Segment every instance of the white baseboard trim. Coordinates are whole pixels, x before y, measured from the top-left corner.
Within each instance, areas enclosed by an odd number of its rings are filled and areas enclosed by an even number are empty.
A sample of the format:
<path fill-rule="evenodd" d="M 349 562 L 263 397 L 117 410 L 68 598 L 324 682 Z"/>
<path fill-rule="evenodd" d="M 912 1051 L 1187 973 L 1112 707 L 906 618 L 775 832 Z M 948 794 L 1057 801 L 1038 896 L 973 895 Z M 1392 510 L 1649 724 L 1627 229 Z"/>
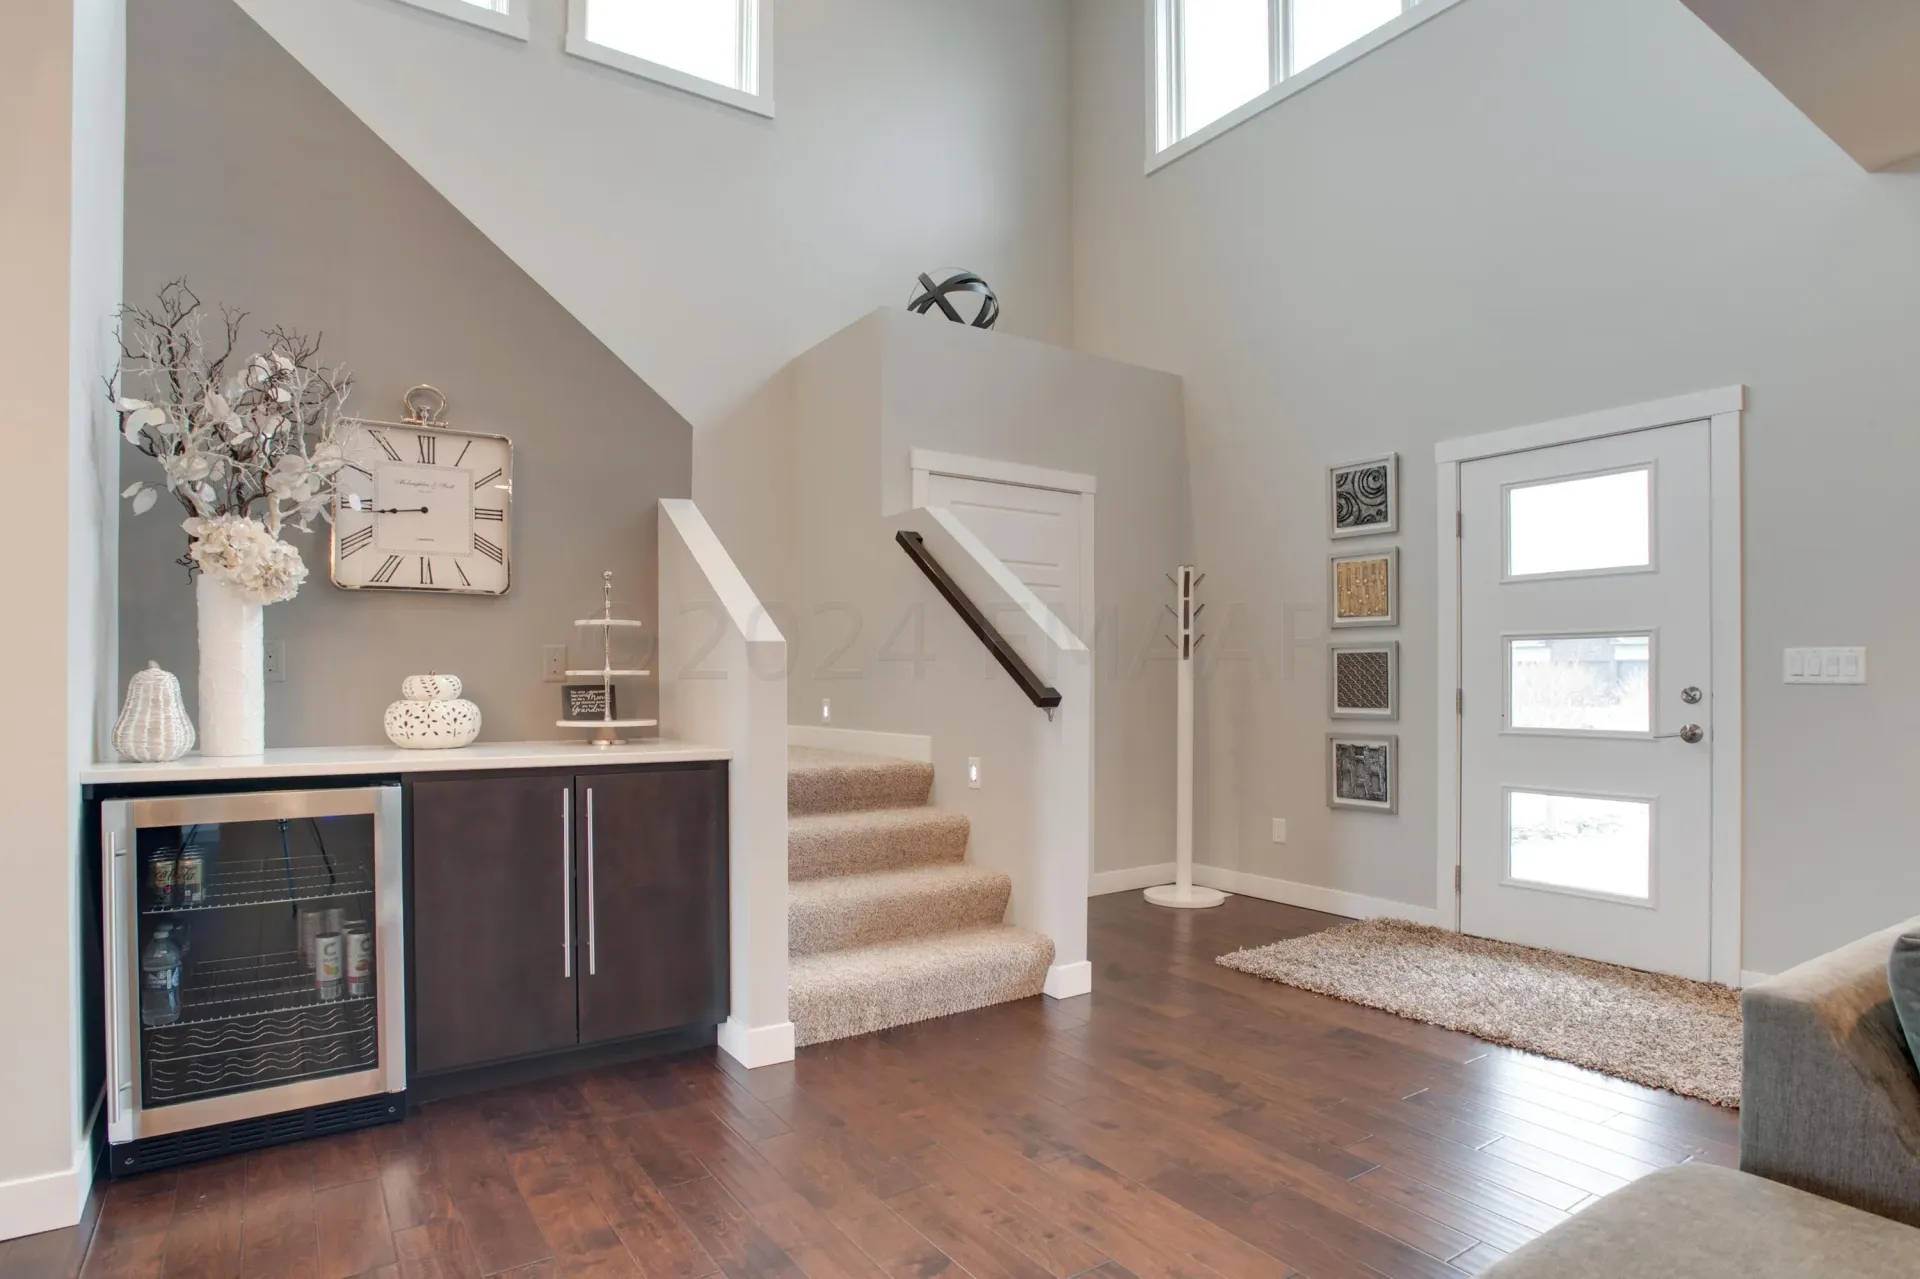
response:
<path fill-rule="evenodd" d="M 793 745 L 877 755 L 926 763 L 932 763 L 932 738 L 922 735 L 802 725 L 790 725 L 788 729 L 788 744 Z"/>
<path fill-rule="evenodd" d="M 717 1040 L 719 1048 L 744 1066 L 751 1069 L 792 1061 L 795 1057 L 795 1029 L 790 1021 L 762 1027 L 750 1027 L 736 1018 L 730 1018 L 718 1028 Z"/>
<path fill-rule="evenodd" d="M 1043 990 L 1046 995 L 1056 999 L 1065 999 L 1089 994 L 1091 990 L 1092 966 L 1088 960 L 1054 966 L 1049 970 Z"/>
<path fill-rule="evenodd" d="M 1439 925 L 1437 909 L 1217 867 L 1197 865 L 1193 868 L 1195 883 L 1233 893 L 1357 919 L 1384 917 L 1402 919 L 1429 925 Z"/>
<path fill-rule="evenodd" d="M 1158 864 L 1096 873 L 1091 877 L 1089 896 L 1102 896 L 1132 890 L 1138 890 L 1172 882 L 1175 874 L 1175 863 L 1168 862 Z"/>
<path fill-rule="evenodd" d="M 73 1226 L 80 1221 L 92 1186 L 94 1159 L 90 1133 L 75 1147 L 69 1168 L 0 1183 L 0 1241 Z"/>
<path fill-rule="evenodd" d="M 1772 974 L 1751 970 L 1742 970 L 1740 976 L 1740 984 L 1742 988 L 1749 987 L 1767 979 Z"/>

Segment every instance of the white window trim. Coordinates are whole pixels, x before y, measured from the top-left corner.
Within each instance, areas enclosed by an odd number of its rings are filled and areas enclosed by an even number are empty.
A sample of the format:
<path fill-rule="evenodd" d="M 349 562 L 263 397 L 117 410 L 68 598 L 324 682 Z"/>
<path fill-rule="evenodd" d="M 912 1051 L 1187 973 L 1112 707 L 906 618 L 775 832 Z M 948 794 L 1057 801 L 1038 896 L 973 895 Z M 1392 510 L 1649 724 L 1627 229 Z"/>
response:
<path fill-rule="evenodd" d="M 499 34 L 524 41 L 529 40 L 529 23 L 527 10 L 532 0 L 509 0 L 508 11 L 504 13 L 482 7 L 464 0 L 400 0 L 401 3 L 489 30 Z"/>
<path fill-rule="evenodd" d="M 1457 0 L 1416 0 L 1400 15 L 1295 75 L 1280 75 L 1287 61 L 1289 7 L 1284 0 L 1270 0 L 1270 69 L 1278 77 L 1268 90 L 1183 138 L 1178 137 L 1178 114 L 1182 98 L 1178 83 L 1182 65 L 1178 53 L 1180 0 L 1154 0 L 1148 11 L 1147 153 L 1144 172 L 1152 174 L 1461 2 Z"/>
<path fill-rule="evenodd" d="M 565 49 L 570 55 L 764 117 L 775 116 L 770 77 L 769 37 L 763 20 L 761 0 L 740 0 L 742 40 L 741 56 L 741 83 L 756 85 L 756 91 L 749 92 L 684 72 L 586 39 L 588 0 L 568 0 Z"/>

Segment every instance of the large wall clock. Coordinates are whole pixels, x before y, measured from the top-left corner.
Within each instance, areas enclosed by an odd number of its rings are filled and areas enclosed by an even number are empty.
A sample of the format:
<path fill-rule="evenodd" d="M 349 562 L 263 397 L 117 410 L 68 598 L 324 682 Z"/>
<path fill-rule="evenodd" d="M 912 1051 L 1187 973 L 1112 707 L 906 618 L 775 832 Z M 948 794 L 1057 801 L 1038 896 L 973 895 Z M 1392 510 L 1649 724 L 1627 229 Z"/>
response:
<path fill-rule="evenodd" d="M 503 596 L 511 585 L 512 445 L 507 437 L 461 431 L 437 424 L 437 415 L 419 411 L 402 423 L 362 421 L 350 434 L 333 510 L 331 573 L 334 585 L 347 589 L 402 590 Z"/>

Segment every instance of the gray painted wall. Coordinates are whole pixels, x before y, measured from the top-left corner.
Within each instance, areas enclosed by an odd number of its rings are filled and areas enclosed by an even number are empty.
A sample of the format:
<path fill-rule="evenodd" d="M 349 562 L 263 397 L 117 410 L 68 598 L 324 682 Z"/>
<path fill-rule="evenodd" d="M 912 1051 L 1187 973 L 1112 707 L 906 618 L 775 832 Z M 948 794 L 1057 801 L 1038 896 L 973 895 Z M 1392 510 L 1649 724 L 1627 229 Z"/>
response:
<path fill-rule="evenodd" d="M 1920 701 L 1912 566 L 1920 554 L 1912 491 L 1919 468 L 1920 173 L 1867 174 L 1676 0 L 1468 0 L 1169 167 L 1145 176 L 1143 0 L 1076 0 L 1075 104 L 1076 338 L 1087 349 L 1184 375 L 1198 561 L 1261 628 L 1263 660 L 1217 671 L 1204 700 L 1202 861 L 1424 906 L 1435 901 L 1434 442 L 1737 382 L 1752 387 L 1745 456 L 1747 717 L 1745 967 L 1770 972 L 1920 910 L 1920 868 L 1905 802 L 1920 761 L 1905 709 Z M 1403 796 L 1398 817 L 1329 813 L 1324 804 L 1324 466 L 1392 448 L 1404 455 Z M 1782 687 L 1778 674 L 1784 645 L 1867 644 L 1873 682 L 1858 688 Z M 1270 843 L 1269 817 L 1290 818 L 1291 843 Z"/>
<path fill-rule="evenodd" d="M 426 381 L 447 392 L 453 426 L 509 435 L 515 443 L 514 587 L 503 599 L 337 591 L 327 580 L 325 534 L 296 539 L 312 574 L 298 598 L 266 609 L 267 636 L 288 643 L 289 679 L 268 686 L 268 745 L 382 743 L 381 714 L 405 675 L 432 668 L 461 674 L 485 718 L 484 740 L 555 739 L 559 686 L 542 682 L 541 646 L 576 641 L 572 620 L 598 608 L 602 569 L 616 572 L 616 599 L 649 623 L 655 612 L 655 499 L 691 493 L 691 426 L 228 0 L 172 0 L 131 6 L 125 291 L 147 299 L 167 280 L 184 274 L 204 298 L 246 308 L 258 319 L 325 333 L 323 354 L 349 365 L 359 378 L 351 408 L 390 421 L 407 386 Z M 175 506 L 120 520 L 122 678 L 152 657 L 181 675 L 192 707 L 195 663 L 193 590 L 173 561 L 184 545 Z M 129 479 L 151 465 L 129 453 L 122 468 Z M 651 686 L 634 690 L 647 710 L 654 700 Z"/>
<path fill-rule="evenodd" d="M 787 471 L 770 382 L 791 359 L 878 306 L 904 306 L 917 272 L 961 265 L 981 271 L 1002 293 L 1006 331 L 1063 343 L 1071 340 L 1068 0 L 779 0 L 765 5 L 775 118 L 766 119 L 564 54 L 565 0 L 526 0 L 532 39 L 521 43 L 393 0 L 237 0 L 403 157 L 695 425 L 695 497 L 757 591 L 771 597 L 787 564 Z"/>

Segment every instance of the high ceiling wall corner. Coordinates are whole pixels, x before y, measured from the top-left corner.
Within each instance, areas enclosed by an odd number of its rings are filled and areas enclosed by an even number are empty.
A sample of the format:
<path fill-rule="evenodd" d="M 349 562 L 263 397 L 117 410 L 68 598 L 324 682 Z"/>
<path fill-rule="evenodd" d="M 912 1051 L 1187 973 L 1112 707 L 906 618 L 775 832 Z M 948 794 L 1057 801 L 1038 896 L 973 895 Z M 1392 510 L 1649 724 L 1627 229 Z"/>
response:
<path fill-rule="evenodd" d="M 1920 157 L 1920 5 L 1909 0 L 1682 0 L 1685 4 L 1866 170 L 1883 171 Z"/>

